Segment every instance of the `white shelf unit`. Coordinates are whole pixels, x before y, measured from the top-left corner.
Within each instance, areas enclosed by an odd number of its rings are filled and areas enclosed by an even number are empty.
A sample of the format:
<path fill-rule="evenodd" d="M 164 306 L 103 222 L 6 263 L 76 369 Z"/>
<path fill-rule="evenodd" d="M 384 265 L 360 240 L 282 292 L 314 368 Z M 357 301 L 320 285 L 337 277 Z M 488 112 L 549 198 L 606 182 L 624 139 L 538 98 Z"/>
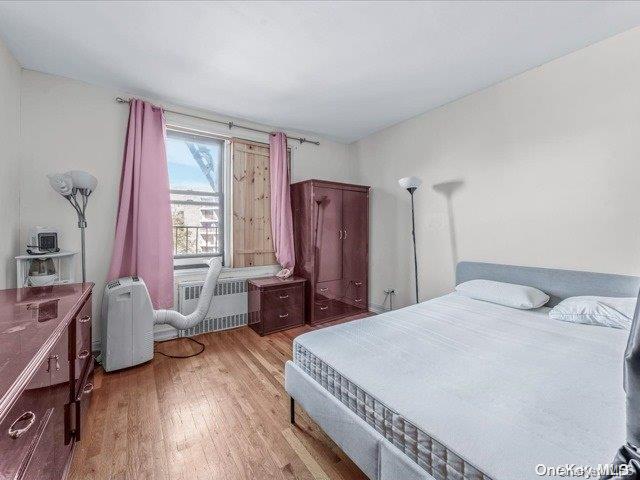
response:
<path fill-rule="evenodd" d="M 26 254 L 15 257 L 17 265 L 17 285 L 19 288 L 32 286 L 29 283 L 29 268 L 33 259 L 45 259 L 52 258 L 56 273 L 55 285 L 75 283 L 75 266 L 77 251 L 68 251 L 62 250 L 56 253 L 34 255 Z"/>

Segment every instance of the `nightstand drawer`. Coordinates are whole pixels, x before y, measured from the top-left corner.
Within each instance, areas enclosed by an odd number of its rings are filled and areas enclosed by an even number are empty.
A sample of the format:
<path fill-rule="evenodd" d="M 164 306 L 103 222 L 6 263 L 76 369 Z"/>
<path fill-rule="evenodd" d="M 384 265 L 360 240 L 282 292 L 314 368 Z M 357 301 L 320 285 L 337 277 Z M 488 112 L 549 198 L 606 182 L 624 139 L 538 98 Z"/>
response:
<path fill-rule="evenodd" d="M 296 287 L 292 288 L 282 289 L 267 290 L 262 293 L 261 304 L 261 309 L 268 310 L 282 308 L 288 308 L 294 306 L 301 305 L 304 301 L 304 291 L 302 287 Z"/>
<path fill-rule="evenodd" d="M 284 308 L 271 309 L 262 313 L 262 321 L 265 332 L 273 332 L 296 326 L 303 325 L 305 320 L 304 317 L 304 309 L 302 304 Z"/>

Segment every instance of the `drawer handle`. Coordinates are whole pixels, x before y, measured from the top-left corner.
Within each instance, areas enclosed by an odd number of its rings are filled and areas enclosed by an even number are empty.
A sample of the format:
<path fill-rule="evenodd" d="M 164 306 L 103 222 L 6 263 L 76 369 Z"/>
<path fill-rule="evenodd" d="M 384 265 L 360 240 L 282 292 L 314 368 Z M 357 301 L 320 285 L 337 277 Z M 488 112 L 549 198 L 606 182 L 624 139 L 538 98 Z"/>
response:
<path fill-rule="evenodd" d="M 328 287 L 323 287 L 325 288 L 320 288 L 319 290 L 320 292 L 324 292 L 328 291 Z"/>
<path fill-rule="evenodd" d="M 326 306 L 321 306 L 320 309 L 322 311 L 326 310 L 330 307 Z"/>
<path fill-rule="evenodd" d="M 287 294 L 283 294 L 285 295 L 280 295 L 279 298 L 281 299 L 285 299 L 289 298 L 289 295 Z"/>
<path fill-rule="evenodd" d="M 93 390 L 94 389 L 94 385 L 92 382 L 88 382 L 84 387 L 83 390 L 83 394 L 90 394 Z"/>
<path fill-rule="evenodd" d="M 57 354 L 53 354 L 55 355 L 51 355 L 48 359 L 48 365 L 46 370 L 47 372 L 51 372 L 51 362 L 55 360 L 55 370 L 58 371 L 60 370 L 59 355 Z"/>
<path fill-rule="evenodd" d="M 290 315 L 287 313 L 285 314 L 283 314 L 279 315 L 279 318 L 286 318 Z"/>
<path fill-rule="evenodd" d="M 90 321 L 91 320 L 91 316 L 89 315 L 85 315 L 79 318 L 79 320 L 80 323 L 86 323 Z"/>
<path fill-rule="evenodd" d="M 20 437 L 30 429 L 34 423 L 36 418 L 35 413 L 31 411 L 27 411 L 17 418 L 8 429 L 8 433 L 11 438 L 16 439 Z M 15 428 L 18 423 L 27 421 L 27 424 L 22 428 Z"/>
<path fill-rule="evenodd" d="M 362 298 L 358 298 L 360 299 L 355 299 L 355 302 L 362 302 Z"/>
<path fill-rule="evenodd" d="M 84 359 L 88 357 L 90 353 L 88 349 L 82 349 L 78 354 L 78 358 L 80 359 Z"/>
<path fill-rule="evenodd" d="M 361 282 L 354 282 L 354 285 L 358 287 L 363 285 L 363 283 Z"/>

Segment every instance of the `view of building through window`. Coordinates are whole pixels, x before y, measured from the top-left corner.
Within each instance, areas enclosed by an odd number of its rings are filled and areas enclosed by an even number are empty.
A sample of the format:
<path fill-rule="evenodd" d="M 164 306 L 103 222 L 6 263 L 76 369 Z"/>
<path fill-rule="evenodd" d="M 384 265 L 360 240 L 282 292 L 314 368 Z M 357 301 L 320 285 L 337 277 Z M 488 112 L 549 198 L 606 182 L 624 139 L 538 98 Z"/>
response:
<path fill-rule="evenodd" d="M 173 226 L 174 255 L 175 259 L 200 259 L 204 257 L 223 256 L 224 248 L 223 187 L 224 141 L 211 137 L 167 129 L 167 157 L 170 185 Z"/>

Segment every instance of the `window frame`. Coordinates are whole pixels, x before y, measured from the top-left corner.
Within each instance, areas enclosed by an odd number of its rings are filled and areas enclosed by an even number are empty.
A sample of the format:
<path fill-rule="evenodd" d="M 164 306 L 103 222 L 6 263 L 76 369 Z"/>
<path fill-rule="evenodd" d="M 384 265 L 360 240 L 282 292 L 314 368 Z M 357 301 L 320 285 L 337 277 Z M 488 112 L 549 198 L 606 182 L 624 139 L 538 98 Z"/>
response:
<path fill-rule="evenodd" d="M 233 172 L 232 143 L 234 139 L 261 144 L 269 146 L 268 139 L 266 143 L 261 135 L 247 135 L 240 136 L 227 134 L 214 128 L 210 129 L 206 123 L 186 121 L 182 118 L 169 114 L 166 123 L 166 129 L 189 135 L 208 137 L 222 141 L 224 145 L 223 162 L 221 170 L 223 178 L 222 189 L 222 203 L 221 207 L 223 214 L 223 254 L 212 255 L 206 254 L 202 256 L 174 259 L 174 271 L 176 276 L 191 275 L 198 271 L 209 267 L 202 259 L 221 257 L 224 270 L 234 270 L 248 276 L 248 272 L 261 272 L 262 276 L 275 274 L 281 267 L 276 264 L 267 266 L 237 267 L 233 265 L 233 240 L 232 236 L 233 226 Z M 287 150 L 289 175 L 292 180 L 292 166 L 297 148 L 296 146 L 289 146 Z"/>
<path fill-rule="evenodd" d="M 223 266 L 227 265 L 229 241 L 227 221 L 230 221 L 228 214 L 228 203 L 225 198 L 228 194 L 229 183 L 227 177 L 229 166 L 230 138 L 191 128 L 173 124 L 166 124 L 167 138 L 169 137 L 169 132 L 175 132 L 180 134 L 194 137 L 195 142 L 200 138 L 210 138 L 222 143 L 222 155 L 218 177 L 221 192 L 203 192 L 192 190 L 169 189 L 170 195 L 177 194 L 218 197 L 218 206 L 223 219 L 219 223 L 221 247 L 219 253 L 173 254 L 174 270 L 197 268 L 207 266 L 203 259 L 221 258 Z M 212 202 L 200 202 L 192 200 L 175 201 L 170 198 L 170 205 L 199 205 L 203 206 L 216 205 Z M 173 230 L 171 235 L 175 238 Z"/>

